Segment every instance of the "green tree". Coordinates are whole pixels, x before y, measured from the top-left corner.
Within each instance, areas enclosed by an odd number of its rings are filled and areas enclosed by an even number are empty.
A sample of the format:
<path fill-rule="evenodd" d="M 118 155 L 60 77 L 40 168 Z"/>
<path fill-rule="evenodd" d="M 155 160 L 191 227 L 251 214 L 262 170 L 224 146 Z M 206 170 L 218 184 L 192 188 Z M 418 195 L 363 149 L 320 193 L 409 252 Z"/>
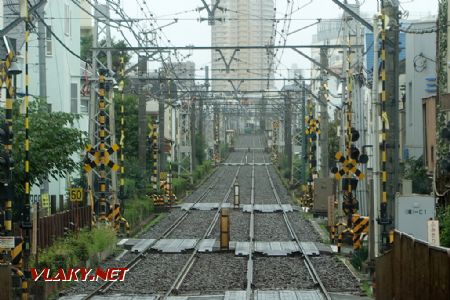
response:
<path fill-rule="evenodd" d="M 331 120 L 333 121 L 329 121 L 329 125 L 328 126 L 329 130 L 328 135 L 328 149 L 329 163 L 330 169 L 334 166 L 336 165 L 335 156 L 335 155 L 339 150 L 339 139 L 338 132 L 339 120 Z"/>
<path fill-rule="evenodd" d="M 450 247 L 450 206 L 448 206 L 440 215 L 441 230 L 440 235 L 440 242 L 442 246 L 446 247 Z"/>
<path fill-rule="evenodd" d="M 431 186 L 432 182 L 427 173 L 427 169 L 425 167 L 424 163 L 423 156 L 416 159 L 414 158 L 407 159 L 404 164 L 403 169 L 404 178 L 412 180 L 413 193 L 424 194 L 431 194 Z"/>
<path fill-rule="evenodd" d="M 121 40 L 117 41 L 112 40 L 111 46 L 114 48 L 119 49 L 119 51 L 112 51 L 112 66 L 113 70 L 117 75 L 120 68 L 120 60 L 123 56 L 125 65 L 130 61 L 131 56 L 126 50 L 127 46 L 125 41 Z M 84 60 L 88 61 L 92 60 L 92 53 L 93 35 L 89 35 L 81 37 L 81 44 L 80 55 Z M 99 53 L 99 59 L 106 67 L 107 61 L 105 53 Z M 100 45 L 104 45 L 106 41 L 100 41 Z"/>
<path fill-rule="evenodd" d="M 195 149 L 196 160 L 198 164 L 202 164 L 206 158 L 205 149 L 206 148 L 203 136 L 201 134 L 197 134 L 195 137 L 195 145 L 196 151 Z"/>
<path fill-rule="evenodd" d="M 123 147 L 125 162 L 124 162 L 126 182 L 125 183 L 125 191 L 128 198 L 145 195 L 146 189 L 150 180 L 150 178 L 143 172 L 143 168 L 139 165 L 138 154 L 138 146 L 139 140 L 138 131 L 138 108 L 139 96 L 130 94 L 125 95 L 123 104 L 121 96 L 116 94 L 115 101 L 115 108 L 118 113 L 116 115 L 116 139 L 119 144 L 121 137 L 121 123 L 120 106 L 124 104 L 124 149 Z M 147 161 L 151 160 L 150 149 L 147 153 Z M 150 162 L 147 166 L 151 166 Z"/>
<path fill-rule="evenodd" d="M 75 127 L 74 126 L 79 118 L 78 115 L 62 112 L 49 112 L 48 105 L 44 100 L 40 100 L 30 101 L 29 112 L 30 166 L 30 180 L 31 184 L 39 184 L 47 179 L 63 177 L 70 173 L 74 172 L 80 168 L 80 164 L 75 160 L 77 155 L 84 149 L 86 142 L 86 134 Z M 13 131 L 14 135 L 13 144 L 13 156 L 14 162 L 13 177 L 16 199 L 22 199 L 24 190 L 24 181 L 25 177 L 24 164 L 25 157 L 24 148 L 25 135 L 24 124 L 24 115 L 18 111 L 22 101 L 19 100 L 14 103 L 13 114 Z M 2 113 L 0 122 L 4 123 L 4 113 Z M 2 174 L 3 179 L 6 174 Z"/>

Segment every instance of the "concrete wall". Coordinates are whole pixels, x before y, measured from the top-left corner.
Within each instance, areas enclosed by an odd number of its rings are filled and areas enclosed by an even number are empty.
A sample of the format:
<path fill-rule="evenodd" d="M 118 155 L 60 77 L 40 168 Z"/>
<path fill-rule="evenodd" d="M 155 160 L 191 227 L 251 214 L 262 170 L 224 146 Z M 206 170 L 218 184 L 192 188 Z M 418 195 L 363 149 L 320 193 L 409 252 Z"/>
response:
<path fill-rule="evenodd" d="M 427 77 L 435 76 L 436 67 L 434 62 L 436 59 L 435 55 L 436 51 L 435 42 L 436 36 L 433 32 L 432 34 L 406 34 L 406 70 L 405 84 L 406 90 L 405 113 L 405 131 L 406 137 L 404 149 L 406 154 L 404 158 L 410 157 L 420 157 L 424 152 L 424 135 L 422 105 L 422 98 L 432 95 L 426 91 Z M 409 29 L 416 30 L 433 27 L 435 22 L 412 23 Z"/>

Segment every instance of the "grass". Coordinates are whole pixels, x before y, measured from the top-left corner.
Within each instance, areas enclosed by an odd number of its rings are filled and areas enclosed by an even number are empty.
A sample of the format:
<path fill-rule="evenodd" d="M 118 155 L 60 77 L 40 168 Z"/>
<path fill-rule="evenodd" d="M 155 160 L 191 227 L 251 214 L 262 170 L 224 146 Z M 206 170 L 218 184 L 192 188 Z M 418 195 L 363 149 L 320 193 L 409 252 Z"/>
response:
<path fill-rule="evenodd" d="M 372 298 L 374 296 L 373 293 L 372 284 L 371 286 L 370 282 L 366 281 L 362 281 L 361 283 L 361 287 L 364 292 L 368 297 Z"/>
<path fill-rule="evenodd" d="M 116 232 L 111 228 L 105 227 L 103 228 L 97 228 L 90 230 L 83 230 L 77 233 L 72 233 L 58 240 L 50 247 L 39 252 L 38 261 L 34 260 L 30 261 L 32 266 L 38 268 L 48 268 L 55 270 L 62 268 L 67 269 L 67 268 L 84 266 L 88 259 L 98 253 L 116 245 Z"/>
<path fill-rule="evenodd" d="M 137 226 L 148 217 L 153 212 L 154 208 L 152 201 L 149 197 L 136 197 L 126 202 L 124 213 L 125 218 L 128 222 L 131 228 Z"/>

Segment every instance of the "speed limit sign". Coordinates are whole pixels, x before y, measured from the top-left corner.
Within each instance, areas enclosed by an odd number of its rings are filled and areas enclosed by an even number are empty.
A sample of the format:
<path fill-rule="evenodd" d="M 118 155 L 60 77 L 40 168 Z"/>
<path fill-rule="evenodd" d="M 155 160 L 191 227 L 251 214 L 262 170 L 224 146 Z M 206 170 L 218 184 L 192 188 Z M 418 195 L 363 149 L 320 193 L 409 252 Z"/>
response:
<path fill-rule="evenodd" d="M 69 198 L 71 202 L 81 202 L 83 197 L 83 189 L 81 188 L 69 188 Z"/>

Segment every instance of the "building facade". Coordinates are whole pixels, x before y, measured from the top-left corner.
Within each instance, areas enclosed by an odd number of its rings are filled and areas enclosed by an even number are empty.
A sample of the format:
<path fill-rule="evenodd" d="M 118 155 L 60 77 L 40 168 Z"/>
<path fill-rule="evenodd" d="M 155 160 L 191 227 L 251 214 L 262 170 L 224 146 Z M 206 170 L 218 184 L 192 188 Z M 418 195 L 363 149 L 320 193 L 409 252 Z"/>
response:
<path fill-rule="evenodd" d="M 86 132 L 88 123 L 87 115 L 84 117 L 80 108 L 80 60 L 68 51 L 63 45 L 78 55 L 80 51 L 80 9 L 71 0 L 62 0 L 60 1 L 50 1 L 39 9 L 38 11 L 48 27 L 44 26 L 42 34 L 38 31 L 39 23 L 35 21 L 36 29 L 31 31 L 29 46 L 29 86 L 30 102 L 37 98 L 46 98 L 49 110 L 54 111 L 78 114 L 82 114 L 81 119 L 73 125 Z M 66 197 L 68 185 L 73 177 L 69 174 L 65 177 L 46 181 L 41 185 L 32 186 L 31 195 L 37 195 L 48 194 L 51 200 L 56 199 L 54 207 L 58 210 L 62 209 L 67 201 Z M 7 34 L 8 37 L 13 38 L 16 42 L 17 63 L 22 67 L 22 74 L 18 75 L 17 82 L 17 96 L 24 95 L 24 78 L 25 74 L 24 57 L 24 50 L 25 24 L 22 22 Z M 2 6 L 5 15 L 3 25 L 6 26 L 15 19 L 19 17 L 19 0 L 5 2 Z M 45 47 L 40 49 L 39 44 L 39 39 L 45 39 Z M 77 152 L 73 158 L 80 161 L 80 156 Z M 44 65 L 40 59 L 42 53 L 45 55 Z M 40 1 L 31 1 L 32 6 Z M 56 41 L 55 36 L 59 38 L 61 42 Z M 44 81 L 45 85 L 41 85 Z"/>
<path fill-rule="evenodd" d="M 226 8 L 226 10 L 216 10 L 216 18 L 223 20 L 217 21 L 211 26 L 212 34 L 212 46 L 240 46 L 249 45 L 264 46 L 274 44 L 274 29 L 273 25 L 274 11 L 274 5 L 273 0 L 224 0 L 220 2 L 220 7 Z M 241 49 L 235 52 L 232 48 L 224 50 L 212 50 L 212 77 L 228 79 L 229 78 L 240 79 L 232 82 L 236 88 L 240 85 L 240 91 L 259 91 L 268 88 L 267 81 L 245 81 L 246 78 L 265 78 L 273 76 L 273 56 L 271 50 L 263 49 Z M 233 91 L 233 86 L 226 80 L 221 80 L 212 82 L 212 90 L 223 91 Z"/>

